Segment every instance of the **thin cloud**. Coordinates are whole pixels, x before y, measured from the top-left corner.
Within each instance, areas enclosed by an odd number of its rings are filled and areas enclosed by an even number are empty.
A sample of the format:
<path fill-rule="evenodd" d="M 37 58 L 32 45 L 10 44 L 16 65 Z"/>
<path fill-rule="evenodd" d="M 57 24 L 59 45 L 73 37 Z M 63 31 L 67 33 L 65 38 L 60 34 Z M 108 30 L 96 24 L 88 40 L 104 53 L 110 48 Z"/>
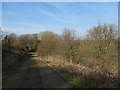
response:
<path fill-rule="evenodd" d="M 43 30 L 52 30 L 55 32 L 60 33 L 62 28 L 67 27 L 71 28 L 75 28 L 77 26 L 82 27 L 81 32 L 87 31 L 85 30 L 88 29 L 94 25 L 96 25 L 98 21 L 99 20 L 103 22 L 115 23 L 116 25 L 117 13 L 116 7 L 117 9 L 117 3 L 74 3 L 52 3 L 45 2 L 43 3 L 31 3 L 25 4 L 27 3 L 20 3 L 22 4 L 17 3 L 17 5 L 16 5 L 16 3 L 9 4 L 11 3 L 4 3 L 9 6 L 6 7 L 10 7 L 11 8 L 6 8 L 6 12 L 8 12 L 8 11 L 12 13 L 17 12 L 13 15 L 6 15 L 6 13 L 3 13 L 4 19 L 3 17 L 4 22 L 3 23 L 4 27 L 7 27 L 8 31 L 14 32 L 13 31 L 20 33 L 35 32 L 33 31 L 39 32 Z M 14 5 L 17 6 L 18 4 L 22 6 L 21 7 L 14 9 L 13 10 Z M 10 6 L 13 6 L 12 9 Z M 8 18 L 5 18 L 6 17 Z"/>
<path fill-rule="evenodd" d="M 70 21 L 60 18 L 60 15 L 55 13 L 53 13 L 44 9 L 45 10 L 41 9 L 38 9 L 38 12 L 47 16 L 51 17 L 55 20 L 63 23 L 72 23 Z"/>

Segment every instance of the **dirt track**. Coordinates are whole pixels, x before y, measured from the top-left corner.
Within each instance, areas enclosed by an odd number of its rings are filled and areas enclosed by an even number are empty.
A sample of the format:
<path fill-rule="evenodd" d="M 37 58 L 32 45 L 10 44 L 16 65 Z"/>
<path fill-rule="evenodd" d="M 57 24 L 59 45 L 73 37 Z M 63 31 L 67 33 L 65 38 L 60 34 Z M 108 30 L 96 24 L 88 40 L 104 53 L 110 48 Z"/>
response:
<path fill-rule="evenodd" d="M 59 76 L 56 72 L 43 62 L 38 59 L 34 59 L 36 60 L 39 67 L 39 70 L 36 70 L 36 68 L 34 68 L 34 65 L 29 66 L 29 64 L 30 60 L 26 61 L 18 71 L 14 73 L 10 74 L 6 76 L 7 79 L 3 81 L 2 88 L 67 88 L 69 87 L 67 83 L 65 82 L 63 78 Z M 34 58 L 36 57 L 34 56 L 33 56 Z"/>
<path fill-rule="evenodd" d="M 43 87 L 50 88 L 69 88 L 68 84 L 65 82 L 63 78 L 59 76 L 56 72 L 44 63 L 42 61 L 38 60 L 37 61 L 37 62 L 40 68 L 41 74 L 40 73 L 41 77 L 41 80 Z"/>

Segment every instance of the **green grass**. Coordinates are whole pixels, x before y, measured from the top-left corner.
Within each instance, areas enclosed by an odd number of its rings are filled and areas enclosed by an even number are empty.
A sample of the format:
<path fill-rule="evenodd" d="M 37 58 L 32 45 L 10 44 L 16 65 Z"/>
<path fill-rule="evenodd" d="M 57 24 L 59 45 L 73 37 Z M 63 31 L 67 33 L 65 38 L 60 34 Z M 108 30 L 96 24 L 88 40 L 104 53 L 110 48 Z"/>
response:
<path fill-rule="evenodd" d="M 68 72 L 68 70 L 66 68 L 58 67 L 54 65 L 51 66 L 60 72 Z"/>
<path fill-rule="evenodd" d="M 49 61 L 45 60 L 43 60 L 47 63 L 51 63 Z"/>
<path fill-rule="evenodd" d="M 33 59 L 35 58 L 31 58 L 30 61 L 30 63 L 28 64 L 32 65 L 36 65 L 38 63 Z"/>
<path fill-rule="evenodd" d="M 29 63 L 28 70 L 34 70 L 39 71 L 39 67 L 38 67 L 37 63 L 34 58 L 31 58 Z"/>
<path fill-rule="evenodd" d="M 72 89 L 73 88 L 88 88 L 88 86 L 86 85 L 78 79 L 74 77 L 72 77 L 72 76 L 67 74 L 63 74 L 63 76 L 68 82 Z"/>
<path fill-rule="evenodd" d="M 69 74 L 67 69 L 65 68 L 60 67 L 56 66 L 54 64 L 51 66 L 61 73 L 63 77 L 67 80 L 68 84 L 72 87 L 70 88 L 88 88 L 88 86 L 86 85 L 78 79 L 77 78 L 72 76 Z"/>
<path fill-rule="evenodd" d="M 40 76 L 39 67 L 35 59 L 33 58 L 31 58 L 27 68 L 27 72 L 26 75 L 29 75 L 28 77 L 31 78 L 31 77 L 34 77 L 31 79 L 36 80 L 37 82 L 41 81 L 41 76 Z M 29 74 L 30 74 L 30 75 Z M 36 79 L 37 79 L 37 80 Z"/>

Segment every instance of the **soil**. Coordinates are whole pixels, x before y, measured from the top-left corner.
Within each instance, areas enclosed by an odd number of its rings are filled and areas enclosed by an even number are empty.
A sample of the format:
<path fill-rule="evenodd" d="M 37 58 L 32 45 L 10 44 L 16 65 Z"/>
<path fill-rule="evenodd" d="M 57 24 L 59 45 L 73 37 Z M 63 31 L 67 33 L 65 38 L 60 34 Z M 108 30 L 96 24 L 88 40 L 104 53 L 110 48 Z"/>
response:
<path fill-rule="evenodd" d="M 30 60 L 27 60 L 16 72 L 12 73 L 8 73 L 8 75 L 4 76 L 3 82 L 2 84 L 2 88 L 69 88 L 69 84 L 68 86 L 67 82 L 65 82 L 63 78 L 56 73 L 55 71 L 42 61 L 40 59 L 36 59 L 37 56 L 32 55 L 33 59 L 34 57 L 39 67 L 39 70 L 36 70 L 33 65 L 30 66 L 29 64 Z"/>

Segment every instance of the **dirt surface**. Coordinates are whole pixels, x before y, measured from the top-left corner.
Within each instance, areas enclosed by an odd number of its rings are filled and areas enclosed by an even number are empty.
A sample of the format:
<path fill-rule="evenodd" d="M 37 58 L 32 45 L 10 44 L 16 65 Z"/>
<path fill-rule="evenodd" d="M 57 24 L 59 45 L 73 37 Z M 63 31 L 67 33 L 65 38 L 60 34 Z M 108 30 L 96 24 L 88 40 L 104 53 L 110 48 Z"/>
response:
<path fill-rule="evenodd" d="M 9 72 L 9 75 L 5 75 L 7 76 L 4 78 L 7 78 L 3 80 L 2 88 L 67 88 L 69 87 L 67 83 L 65 82 L 63 78 L 59 76 L 56 72 L 43 62 L 38 59 L 34 59 L 36 60 L 39 67 L 39 70 L 36 70 L 36 68 L 34 68 L 34 65 L 29 65 L 30 61 L 31 60 L 28 60 L 15 72 L 11 74 Z M 36 56 L 32 55 L 32 57 L 36 58 Z"/>
<path fill-rule="evenodd" d="M 58 75 L 55 71 L 44 63 L 38 59 L 37 58 L 37 62 L 39 66 L 41 72 L 40 76 L 41 74 L 41 80 L 43 87 L 48 88 L 69 88 L 69 85 L 65 82 L 63 78 Z"/>
<path fill-rule="evenodd" d="M 37 71 L 32 69 L 31 71 L 27 69 L 30 68 L 29 65 L 30 60 L 28 60 L 28 61 L 24 63 L 20 69 L 16 72 L 12 74 L 11 74 L 5 78 L 7 78 L 7 79 L 3 81 L 3 88 L 40 88 L 42 86 L 40 81 L 41 80 L 37 79 L 41 77 L 37 75 L 40 73 L 38 72 Z"/>

